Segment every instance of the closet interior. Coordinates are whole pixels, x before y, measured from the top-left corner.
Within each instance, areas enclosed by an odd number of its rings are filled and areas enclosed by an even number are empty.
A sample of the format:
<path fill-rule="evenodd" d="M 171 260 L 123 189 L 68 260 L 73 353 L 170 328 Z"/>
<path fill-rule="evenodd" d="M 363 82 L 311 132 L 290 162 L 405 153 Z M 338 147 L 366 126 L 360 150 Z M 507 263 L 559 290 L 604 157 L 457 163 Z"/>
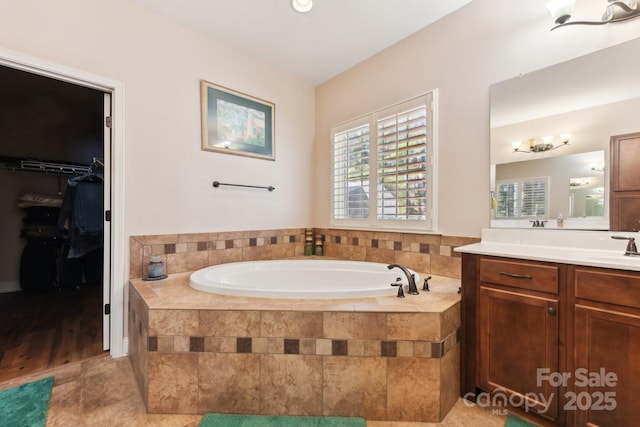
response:
<path fill-rule="evenodd" d="M 94 89 L 0 65 L 0 232 L 0 325 L 0 382 L 16 377 L 94 356 L 102 353 L 102 304 L 104 260 L 103 251 L 105 234 L 103 229 L 104 207 L 104 93 Z"/>

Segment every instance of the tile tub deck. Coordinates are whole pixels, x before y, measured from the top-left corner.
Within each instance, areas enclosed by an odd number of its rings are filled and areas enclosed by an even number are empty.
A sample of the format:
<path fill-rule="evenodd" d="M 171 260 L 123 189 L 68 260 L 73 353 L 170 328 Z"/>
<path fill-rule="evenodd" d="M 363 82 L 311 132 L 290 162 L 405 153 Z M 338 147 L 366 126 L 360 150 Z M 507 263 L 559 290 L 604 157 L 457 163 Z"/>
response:
<path fill-rule="evenodd" d="M 189 287 L 189 273 L 178 273 L 160 281 L 131 280 L 129 291 L 129 354 L 138 386 L 148 413 L 199 414 L 211 412 L 283 415 L 326 415 L 359 416 L 372 420 L 440 422 L 459 397 L 459 360 L 460 296 L 456 293 L 461 281 L 434 275 L 430 282 L 431 291 L 401 299 L 395 297 L 395 288 L 391 289 L 389 297 L 325 300 L 277 299 L 226 296 L 200 292 Z"/>

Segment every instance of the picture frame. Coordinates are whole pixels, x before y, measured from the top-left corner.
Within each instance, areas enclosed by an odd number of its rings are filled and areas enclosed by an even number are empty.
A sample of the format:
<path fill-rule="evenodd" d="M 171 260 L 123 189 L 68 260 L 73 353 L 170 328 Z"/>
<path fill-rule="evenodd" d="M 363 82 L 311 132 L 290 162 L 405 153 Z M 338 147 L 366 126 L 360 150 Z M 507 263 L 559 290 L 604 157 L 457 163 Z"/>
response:
<path fill-rule="evenodd" d="M 274 137 L 275 107 L 273 103 L 206 81 L 201 79 L 201 115 L 202 137 L 202 150 L 269 160 L 275 160 L 275 142 Z"/>

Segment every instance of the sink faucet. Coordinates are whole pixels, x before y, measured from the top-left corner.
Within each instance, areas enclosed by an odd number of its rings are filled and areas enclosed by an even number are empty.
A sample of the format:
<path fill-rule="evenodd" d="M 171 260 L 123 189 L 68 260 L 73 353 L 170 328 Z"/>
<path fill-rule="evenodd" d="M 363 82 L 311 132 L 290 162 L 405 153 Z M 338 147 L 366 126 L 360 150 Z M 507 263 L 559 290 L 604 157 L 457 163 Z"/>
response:
<path fill-rule="evenodd" d="M 619 236 L 615 235 L 610 237 L 613 239 L 624 240 L 628 240 L 627 246 L 624 255 L 627 256 L 640 256 L 640 253 L 638 253 L 637 247 L 635 243 L 635 238 L 633 237 Z"/>
<path fill-rule="evenodd" d="M 532 227 L 536 228 L 541 227 L 545 227 L 544 223 L 549 222 L 546 220 L 529 220 L 531 221 L 528 221 L 532 223 Z"/>
<path fill-rule="evenodd" d="M 417 295 L 419 294 L 415 281 L 415 276 L 406 268 L 398 264 L 390 264 L 386 267 L 390 270 L 394 268 L 398 268 L 401 269 L 406 276 L 408 281 L 409 289 L 408 288 L 408 293 L 413 295 Z"/>

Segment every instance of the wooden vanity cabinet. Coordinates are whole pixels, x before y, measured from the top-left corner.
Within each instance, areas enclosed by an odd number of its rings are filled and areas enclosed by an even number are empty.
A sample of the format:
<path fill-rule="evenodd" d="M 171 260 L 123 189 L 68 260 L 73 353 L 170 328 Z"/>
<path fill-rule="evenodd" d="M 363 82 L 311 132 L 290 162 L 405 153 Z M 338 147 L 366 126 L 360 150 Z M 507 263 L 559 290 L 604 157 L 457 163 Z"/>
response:
<path fill-rule="evenodd" d="M 575 378 L 566 403 L 566 410 L 574 413 L 576 426 L 627 426 L 638 425 L 640 386 L 640 273 L 575 266 L 569 270 L 569 279 L 574 291 L 572 297 L 574 350 L 575 357 L 573 370 Z"/>
<path fill-rule="evenodd" d="M 577 426 L 639 426 L 640 366 L 640 272 L 503 258 L 463 253 L 462 258 L 462 281 L 461 396 L 473 400 L 483 392 L 497 394 L 506 392 L 509 396 L 544 396 L 545 399 L 529 400 L 535 407 L 527 413 L 542 424 Z M 563 382 L 537 381 L 537 368 L 568 376 Z M 552 395 L 551 403 L 546 409 L 542 401 Z M 534 412 L 539 408 L 547 410 L 541 415 Z"/>
<path fill-rule="evenodd" d="M 481 256 L 471 262 L 477 267 L 477 282 L 472 297 L 476 303 L 476 324 L 475 333 L 463 329 L 464 341 L 471 335 L 476 347 L 476 372 L 468 374 L 466 380 L 471 380 L 470 376 L 475 377 L 475 384 L 465 386 L 467 391 L 488 392 L 495 396 L 506 397 L 509 403 L 522 403 L 521 408 L 528 406 L 528 410 L 552 421 L 558 421 L 559 390 L 548 382 L 538 382 L 538 369 L 545 369 L 549 372 L 557 372 L 564 367 L 560 362 L 560 321 L 561 311 L 559 297 L 560 281 L 565 266 L 547 263 L 513 260 Z M 463 302 L 472 287 L 463 281 Z M 463 263 L 469 261 L 465 254 Z"/>
<path fill-rule="evenodd" d="M 541 418 L 555 423 L 560 422 L 559 399 L 562 390 L 546 381 L 538 382 L 538 369 L 544 369 L 548 372 L 557 372 L 565 368 L 561 344 L 564 338 L 561 326 L 564 316 L 560 298 L 565 272 L 565 265 L 468 254 L 462 254 L 462 336 L 461 395 L 472 400 L 488 393 L 503 406 L 501 398 L 506 397 L 507 402 L 517 404 L 523 410 L 527 405 L 529 413 L 541 414 Z M 501 407 L 496 410 L 513 408 Z"/>

